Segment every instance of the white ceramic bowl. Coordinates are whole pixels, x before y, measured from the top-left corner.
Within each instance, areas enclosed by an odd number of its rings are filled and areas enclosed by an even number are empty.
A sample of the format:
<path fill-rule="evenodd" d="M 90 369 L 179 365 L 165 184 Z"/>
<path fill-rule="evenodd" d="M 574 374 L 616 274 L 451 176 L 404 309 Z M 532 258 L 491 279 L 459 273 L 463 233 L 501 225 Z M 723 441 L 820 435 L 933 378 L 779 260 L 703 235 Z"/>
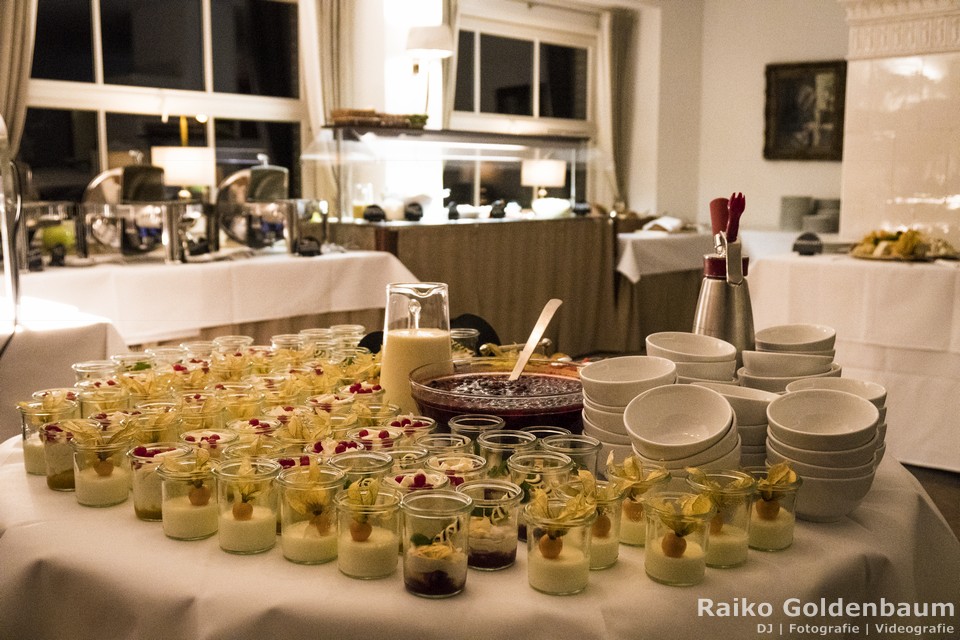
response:
<path fill-rule="evenodd" d="M 734 358 L 730 360 L 715 362 L 675 362 L 677 374 L 686 378 L 695 378 L 708 380 L 727 381 L 733 379 L 737 368 L 737 362 Z"/>
<path fill-rule="evenodd" d="M 747 445 L 743 443 L 741 435 L 741 452 L 748 454 L 754 454 L 761 453 L 766 451 L 766 444 L 756 445 Z"/>
<path fill-rule="evenodd" d="M 677 366 L 673 361 L 655 356 L 623 356 L 591 362 L 580 369 L 580 378 L 584 394 L 597 403 L 604 405 L 625 407 L 634 397 L 653 387 L 675 383 L 677 375 Z"/>
<path fill-rule="evenodd" d="M 697 384 L 706 383 L 733 386 L 739 386 L 739 382 L 736 377 L 734 377 L 728 380 L 719 380 L 693 377 L 679 376 L 677 382 L 680 384 Z"/>
<path fill-rule="evenodd" d="M 728 402 L 718 393 L 704 387 L 689 385 L 665 385 L 647 391 L 630 402 L 624 413 L 624 424 L 635 445 L 648 456 L 658 459 L 675 460 L 690 456 L 705 450 L 720 440 L 733 423 L 733 412 Z"/>
<path fill-rule="evenodd" d="M 770 433 L 765 441 L 768 450 L 775 449 L 780 455 L 795 461 L 812 465 L 828 467 L 850 467 L 868 464 L 873 458 L 879 443 L 876 438 L 858 447 L 833 451 L 805 449 L 786 444 Z"/>
<path fill-rule="evenodd" d="M 883 444 L 885 441 L 885 437 L 887 430 L 887 423 L 883 420 L 884 410 L 886 409 L 881 409 L 880 412 L 881 417 L 877 427 L 878 437 L 878 443 Z"/>
<path fill-rule="evenodd" d="M 842 519 L 855 509 L 870 490 L 875 474 L 875 470 L 863 476 L 852 478 L 828 478 L 804 477 L 797 495 L 796 516 L 804 520 L 822 522 L 834 522 Z"/>
<path fill-rule="evenodd" d="M 767 424 L 765 423 L 758 425 L 740 425 L 738 420 L 738 432 L 744 446 L 765 446 L 767 435 Z"/>
<path fill-rule="evenodd" d="M 825 373 L 830 370 L 833 361 L 831 357 L 788 352 L 766 351 L 754 351 L 746 350 L 741 353 L 745 371 L 751 375 L 764 376 L 793 377 L 805 376 Z"/>
<path fill-rule="evenodd" d="M 671 332 L 654 333 L 647 336 L 645 340 L 647 355 L 666 358 L 676 362 L 722 362 L 736 359 L 736 347 L 730 343 L 711 336 L 686 332 Z"/>
<path fill-rule="evenodd" d="M 766 424 L 766 409 L 770 402 L 779 397 L 776 393 L 745 387 L 714 383 L 696 382 L 697 386 L 703 386 L 719 393 L 727 399 L 736 414 L 738 425 L 751 425 Z"/>
<path fill-rule="evenodd" d="M 877 433 L 878 410 L 874 405 L 860 397 L 842 391 L 814 389 L 788 393 L 771 402 L 767 409 L 768 431 L 778 440 L 796 448 L 834 451 L 858 447 L 869 442 Z"/>
<path fill-rule="evenodd" d="M 740 468 L 751 467 L 763 467 L 766 462 L 766 452 L 755 454 L 741 452 L 740 463 Z"/>
<path fill-rule="evenodd" d="M 833 467 L 813 465 L 797 461 L 783 455 L 774 448 L 767 448 L 767 461 L 770 465 L 782 462 L 789 462 L 795 472 L 805 479 L 810 477 L 823 478 L 851 478 L 869 474 L 876 466 L 875 454 L 867 464 L 851 467 Z"/>
<path fill-rule="evenodd" d="M 885 442 L 880 442 L 877 447 L 875 458 L 875 464 L 879 465 L 883 458 L 885 453 L 886 447 Z"/>
<path fill-rule="evenodd" d="M 597 408 L 584 397 L 582 415 L 594 425 L 608 431 L 626 436 L 626 430 L 624 424 L 623 412 L 612 412 Z"/>
<path fill-rule="evenodd" d="M 583 433 L 598 439 L 602 442 L 610 444 L 630 445 L 631 441 L 630 437 L 624 434 L 613 432 L 602 428 L 590 421 L 585 412 L 583 415 Z"/>
<path fill-rule="evenodd" d="M 792 392 L 807 389 L 831 389 L 852 393 L 870 401 L 879 409 L 884 408 L 887 394 L 886 388 L 877 383 L 853 378 L 846 378 L 829 379 L 823 378 L 797 380 L 789 384 L 786 390 Z"/>
<path fill-rule="evenodd" d="M 674 461 L 665 461 L 652 459 L 645 456 L 637 450 L 635 444 L 632 448 L 632 452 L 644 465 L 660 466 L 668 470 L 676 477 L 685 477 L 687 467 L 697 467 L 704 470 L 713 470 L 737 468 L 739 464 L 739 459 L 742 453 L 739 439 L 734 439 L 732 448 L 720 452 L 715 446 L 695 456 Z"/>
<path fill-rule="evenodd" d="M 839 377 L 842 373 L 842 366 L 834 362 L 828 371 L 820 374 L 815 374 L 811 376 L 791 377 L 767 376 L 757 376 L 746 372 L 745 367 L 741 367 L 738 371 L 738 376 L 741 385 L 746 387 L 764 390 L 773 393 L 782 393 L 786 391 L 786 387 L 792 382 L 806 378 Z"/>
<path fill-rule="evenodd" d="M 830 350 L 835 348 L 836 332 L 834 328 L 825 325 L 809 324 L 784 324 L 767 327 L 755 332 L 755 342 L 757 350 L 770 351 L 778 351 L 801 352 Z"/>

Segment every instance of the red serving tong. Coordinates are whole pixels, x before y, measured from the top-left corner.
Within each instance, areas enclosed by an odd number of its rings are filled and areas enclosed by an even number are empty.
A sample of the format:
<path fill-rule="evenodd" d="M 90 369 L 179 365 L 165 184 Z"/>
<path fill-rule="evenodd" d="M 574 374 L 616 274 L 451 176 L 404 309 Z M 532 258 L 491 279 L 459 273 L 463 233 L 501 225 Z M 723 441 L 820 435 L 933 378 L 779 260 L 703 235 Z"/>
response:
<path fill-rule="evenodd" d="M 728 243 L 732 243 L 737 239 L 739 228 L 740 218 L 744 211 L 745 207 L 745 198 L 741 192 L 731 194 L 728 203 L 728 214 L 726 222 L 726 239 Z M 711 216 L 712 214 L 712 205 L 711 207 Z"/>

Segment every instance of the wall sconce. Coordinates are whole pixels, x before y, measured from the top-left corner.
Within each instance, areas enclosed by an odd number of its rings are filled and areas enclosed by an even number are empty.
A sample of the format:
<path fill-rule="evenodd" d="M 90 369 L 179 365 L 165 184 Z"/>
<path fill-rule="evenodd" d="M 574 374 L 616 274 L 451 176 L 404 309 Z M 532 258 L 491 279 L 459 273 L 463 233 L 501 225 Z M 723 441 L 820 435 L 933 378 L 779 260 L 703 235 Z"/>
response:
<path fill-rule="evenodd" d="M 182 199 L 191 199 L 190 187 L 201 187 L 206 190 L 213 187 L 216 183 L 216 160 L 214 147 L 195 147 L 179 146 L 167 147 L 157 146 L 151 148 L 151 158 L 152 164 L 164 169 L 165 184 L 182 187 L 178 195 Z"/>

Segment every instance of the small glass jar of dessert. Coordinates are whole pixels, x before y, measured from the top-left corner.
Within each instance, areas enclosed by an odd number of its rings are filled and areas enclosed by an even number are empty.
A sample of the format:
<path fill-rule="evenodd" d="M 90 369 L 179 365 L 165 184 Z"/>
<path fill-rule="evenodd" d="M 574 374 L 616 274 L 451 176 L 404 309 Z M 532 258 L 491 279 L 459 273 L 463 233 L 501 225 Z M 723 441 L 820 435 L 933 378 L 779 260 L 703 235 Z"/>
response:
<path fill-rule="evenodd" d="M 131 486 L 131 475 L 125 455 L 130 445 L 130 438 L 120 434 L 118 438 L 102 439 L 95 435 L 91 437 L 85 433 L 83 437 L 76 431 L 73 439 L 74 457 L 75 497 L 80 505 L 92 507 L 107 507 L 127 501 Z"/>
<path fill-rule="evenodd" d="M 509 478 L 509 472 L 506 461 L 515 453 L 534 450 L 537 445 L 537 439 L 535 435 L 524 431 L 500 429 L 483 433 L 478 436 L 477 443 L 479 453 L 486 461 L 486 476 L 492 478 Z"/>
<path fill-rule="evenodd" d="M 46 465 L 44 455 L 44 443 L 42 432 L 44 425 L 66 419 L 78 417 L 78 404 L 63 397 L 50 395 L 45 399 L 36 399 L 20 402 L 17 407 L 20 415 L 23 453 L 25 470 L 28 474 L 39 475 L 46 475 Z"/>
<path fill-rule="evenodd" d="M 519 507 L 522 495 L 520 487 L 508 481 L 500 479 L 480 479 L 467 481 L 456 487 L 457 491 L 471 497 L 474 506 L 470 516 L 468 550 L 468 566 L 479 570 L 492 571 L 503 569 L 514 565 L 517 552 L 517 535 Z"/>
<path fill-rule="evenodd" d="M 99 430 L 99 423 L 95 420 L 80 418 L 73 418 L 45 424 L 42 428 L 41 433 L 42 438 L 46 481 L 48 488 L 57 491 L 75 491 L 74 450 L 72 445 L 75 430 Z"/>
<path fill-rule="evenodd" d="M 249 442 L 259 437 L 270 437 L 278 430 L 281 424 L 278 419 L 265 416 L 231 420 L 227 424 L 227 428 L 238 433 L 238 442 Z"/>
<path fill-rule="evenodd" d="M 568 481 L 574 469 L 574 462 L 565 454 L 537 450 L 513 454 L 507 462 L 510 481 L 519 486 L 523 489 L 524 497 L 520 504 L 525 505 L 532 495 L 535 488 L 544 492 L 548 497 L 552 496 L 556 488 Z M 521 511 L 518 529 L 518 536 L 520 540 L 527 540 L 527 530 L 524 513 Z"/>
<path fill-rule="evenodd" d="M 353 483 L 365 478 L 372 478 L 380 481 L 393 467 L 393 459 L 386 451 L 370 451 L 350 449 L 332 456 L 329 460 L 330 465 L 344 472 L 346 482 Z"/>
<path fill-rule="evenodd" d="M 622 504 L 624 497 L 624 487 L 616 481 L 596 481 L 592 475 L 581 474 L 581 476 L 562 486 L 558 490 L 559 495 L 569 499 L 585 492 L 590 500 L 594 500 L 596 507 L 596 518 L 590 528 L 591 541 L 590 570 L 599 570 L 611 567 L 617 562 L 619 556 L 620 530 L 622 515 Z"/>
<path fill-rule="evenodd" d="M 179 347 L 185 350 L 185 359 L 209 360 L 216 348 L 214 341 L 210 340 L 194 340 L 180 343 Z"/>
<path fill-rule="evenodd" d="M 305 387 L 295 378 L 284 372 L 273 372 L 264 374 L 255 374 L 246 379 L 256 389 L 263 393 L 263 399 L 262 404 L 265 411 L 277 406 L 296 406 L 301 404 L 307 396 Z"/>
<path fill-rule="evenodd" d="M 486 432 L 495 431 L 503 428 L 505 424 L 504 419 L 496 415 L 482 414 L 462 414 L 450 418 L 448 422 L 448 427 L 451 433 L 455 433 L 465 435 L 469 438 L 473 444 L 473 453 L 479 453 L 479 448 L 477 444 L 477 440 L 480 435 Z"/>
<path fill-rule="evenodd" d="M 347 488 L 336 495 L 338 519 L 338 569 L 347 576 L 360 579 L 373 579 L 385 577 L 395 572 L 398 564 L 400 539 L 399 535 L 401 494 L 382 485 L 378 478 L 368 477 L 351 483 Z"/>
<path fill-rule="evenodd" d="M 750 548 L 762 551 L 780 551 L 788 548 L 793 544 L 795 519 L 795 508 L 797 493 L 803 481 L 786 463 L 778 463 L 767 468 L 751 467 L 743 470 L 752 475 L 757 482 L 757 490 L 750 513 L 749 542 Z"/>
<path fill-rule="evenodd" d="M 218 382 L 240 382 L 254 371 L 249 355 L 243 350 L 221 350 L 217 349 L 211 356 L 209 363 L 210 378 Z"/>
<path fill-rule="evenodd" d="M 129 462 L 134 510 L 137 518 L 147 521 L 162 521 L 162 481 L 158 471 L 165 458 L 185 455 L 191 451 L 188 446 L 172 441 L 136 445 L 129 449 L 126 455 Z"/>
<path fill-rule="evenodd" d="M 217 459 L 221 457 L 223 451 L 226 447 L 239 441 L 239 435 L 234 431 L 227 429 L 198 429 L 185 431 L 179 437 L 180 442 L 196 448 L 201 448 L 207 450 L 212 458 Z"/>
<path fill-rule="evenodd" d="M 622 544 L 633 546 L 644 546 L 646 538 L 646 519 L 644 513 L 643 499 L 648 493 L 652 494 L 666 488 L 672 477 L 664 467 L 644 465 L 633 455 L 626 457 L 622 463 L 610 462 L 607 466 L 606 475 L 609 480 L 619 483 L 624 489 L 619 539 Z"/>
<path fill-rule="evenodd" d="M 216 477 L 213 472 L 216 462 L 206 449 L 192 449 L 182 456 L 164 458 L 157 470 L 161 480 L 161 510 L 164 534 L 168 537 L 179 540 L 195 540 L 208 538 L 218 531 L 218 513 L 216 487 Z"/>
<path fill-rule="evenodd" d="M 146 371 L 156 369 L 157 363 L 154 357 L 147 353 L 131 352 L 132 353 L 119 354 L 110 356 L 110 360 L 117 364 L 117 374 Z"/>
<path fill-rule="evenodd" d="M 577 470 L 585 470 L 596 476 L 598 472 L 598 458 L 601 448 L 601 441 L 589 435 L 571 434 L 569 435 L 553 435 L 543 438 L 540 443 L 540 447 L 544 450 L 565 454 L 573 460 Z"/>
<path fill-rule="evenodd" d="M 418 491 L 449 488 L 450 482 L 445 474 L 430 470 L 415 469 L 402 471 L 395 473 L 388 473 L 383 480 L 385 486 L 396 490 L 402 494 Z"/>
<path fill-rule="evenodd" d="M 224 425 L 222 408 L 219 400 L 213 390 L 204 390 L 185 393 L 180 396 L 181 414 L 181 430 L 186 431 L 207 429 L 212 430 L 222 429 Z"/>
<path fill-rule="evenodd" d="M 180 403 L 175 401 L 168 401 L 164 402 L 146 402 L 137 404 L 132 411 L 130 423 L 134 425 L 134 438 L 141 443 L 149 443 L 175 441 L 179 438 L 182 423 Z"/>
<path fill-rule="evenodd" d="M 524 518 L 527 524 L 527 573 L 529 585 L 535 590 L 552 595 L 565 595 L 579 593 L 588 587 L 592 538 L 591 529 L 596 517 L 595 503 L 578 499 L 548 498 L 542 490 L 534 490 L 534 495 L 524 508 Z"/>
<path fill-rule="evenodd" d="M 334 560 L 337 556 L 337 525 L 335 497 L 343 485 L 343 473 L 337 469 L 311 464 L 313 465 L 291 467 L 280 472 L 277 481 L 280 491 L 281 549 L 284 557 L 289 561 L 301 564 L 319 564 Z"/>
<path fill-rule="evenodd" d="M 216 394 L 222 408 L 224 424 L 228 424 L 234 420 L 247 419 L 263 415 L 264 409 L 264 392 L 258 389 L 251 389 L 247 390 L 218 390 Z"/>
<path fill-rule="evenodd" d="M 366 333 L 366 329 L 364 325 L 358 324 L 345 323 L 343 324 L 336 324 L 329 327 L 330 334 L 329 335 L 336 343 L 339 346 L 347 348 L 357 347 L 360 341 Z"/>
<path fill-rule="evenodd" d="M 274 481 L 280 470 L 280 465 L 276 461 L 264 458 L 242 458 L 237 460 L 223 461 L 214 471 L 218 481 L 218 507 L 219 511 L 218 534 L 220 548 L 228 552 L 238 554 L 254 554 L 269 550 L 275 544 L 279 505 Z"/>
<path fill-rule="evenodd" d="M 309 342 L 301 334 L 279 334 L 270 337 L 271 347 L 274 353 L 274 362 L 284 367 L 291 366 L 298 366 L 312 357 L 312 349 L 308 351 Z"/>
<path fill-rule="evenodd" d="M 414 595 L 430 598 L 442 598 L 456 595 L 464 589 L 467 577 L 469 524 L 473 502 L 468 494 L 440 489 L 412 492 L 404 496 L 401 506 L 403 513 L 403 572 L 405 588 Z"/>
<path fill-rule="evenodd" d="M 401 444 L 408 445 L 412 445 L 419 436 L 426 434 L 435 432 L 437 425 L 435 420 L 426 416 L 411 414 L 403 414 L 395 417 L 388 422 L 387 426 L 403 429 L 403 436 L 401 440 Z"/>
<path fill-rule="evenodd" d="M 443 453 L 429 455 L 424 468 L 447 475 L 452 489 L 469 480 L 476 480 L 486 476 L 486 462 L 483 457 L 470 453 Z"/>
<path fill-rule="evenodd" d="M 445 433 L 434 433 L 419 435 L 414 442 L 415 445 L 426 448 L 431 454 L 454 453 L 472 453 L 473 448 L 473 444 L 469 437 L 461 434 Z"/>
<path fill-rule="evenodd" d="M 699 584 L 705 576 L 710 521 L 716 513 L 712 500 L 704 494 L 685 492 L 662 491 L 646 495 L 643 499 L 647 527 L 644 566 L 646 574 L 656 582 L 674 586 L 688 586 Z"/>
<path fill-rule="evenodd" d="M 109 413 L 127 410 L 130 406 L 130 393 L 116 380 L 112 378 L 107 380 L 90 380 L 77 383 L 80 409 L 80 415 L 85 418 L 100 413 Z"/>
<path fill-rule="evenodd" d="M 119 367 L 117 363 L 109 359 L 95 360 L 84 361 L 72 364 L 71 367 L 74 373 L 76 382 L 114 379 L 119 372 Z"/>
<path fill-rule="evenodd" d="M 324 393 L 322 394 L 306 397 L 305 405 L 312 408 L 318 413 L 338 414 L 353 413 L 354 396 L 350 395 L 345 396 L 337 393 Z"/>
<path fill-rule="evenodd" d="M 391 449 L 401 441 L 404 435 L 402 428 L 381 425 L 379 426 L 363 426 L 352 429 L 347 432 L 347 438 L 355 441 L 361 444 L 366 450 L 377 451 L 381 450 L 386 451 Z"/>
<path fill-rule="evenodd" d="M 533 425 L 529 426 L 525 426 L 520 428 L 521 431 L 527 432 L 533 434 L 537 440 L 537 448 L 540 448 L 543 439 L 552 435 L 567 435 L 572 433 L 569 429 L 562 427 L 550 425 Z"/>
<path fill-rule="evenodd" d="M 398 473 L 405 470 L 414 470 L 423 468 L 430 454 L 426 448 L 415 445 L 398 446 L 385 452 L 391 456 L 393 462 L 392 473 Z"/>
<path fill-rule="evenodd" d="M 337 439 L 328 437 L 305 444 L 302 448 L 305 453 L 316 456 L 323 462 L 328 462 L 335 456 L 351 451 L 364 451 L 365 447 L 359 442 L 355 440 L 351 440 Z"/>
<path fill-rule="evenodd" d="M 358 381 L 347 385 L 343 385 L 338 389 L 338 393 L 342 395 L 353 395 L 355 403 L 360 404 L 376 404 L 383 405 L 384 390 L 378 382 Z"/>
<path fill-rule="evenodd" d="M 748 473 L 734 470 L 720 471 L 702 471 L 691 469 L 686 481 L 694 491 L 708 495 L 714 503 L 716 512 L 710 522 L 709 542 L 706 555 L 706 566 L 717 568 L 730 568 L 742 565 L 747 562 L 752 505 L 756 489 L 756 480 Z"/>
<path fill-rule="evenodd" d="M 400 415 L 401 409 L 399 405 L 394 403 L 378 401 L 364 402 L 357 400 L 354 404 L 354 412 L 357 416 L 359 426 L 364 427 L 378 427 L 387 424 Z"/>

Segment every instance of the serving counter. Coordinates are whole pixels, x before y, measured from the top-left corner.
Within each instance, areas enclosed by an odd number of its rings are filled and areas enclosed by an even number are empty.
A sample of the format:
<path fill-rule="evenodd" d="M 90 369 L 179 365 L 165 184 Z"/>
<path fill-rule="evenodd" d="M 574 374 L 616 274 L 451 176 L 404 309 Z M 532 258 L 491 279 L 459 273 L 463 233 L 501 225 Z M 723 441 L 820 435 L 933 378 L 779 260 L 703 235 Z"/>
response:
<path fill-rule="evenodd" d="M 0 444 L 0 612 L 5 638 L 166 638 L 215 639 L 306 638 L 371 639 L 528 638 L 533 639 L 758 638 L 757 624 L 772 624 L 775 637 L 801 637 L 787 632 L 790 624 L 867 624 L 864 618 L 792 617 L 783 611 L 792 604 L 840 600 L 846 603 L 960 603 L 960 545 L 913 477 L 891 458 L 881 463 L 872 492 L 851 516 L 835 524 L 798 523 L 794 547 L 779 553 L 752 552 L 746 566 L 730 570 L 708 569 L 703 584 L 685 589 L 653 583 L 643 572 L 643 549 L 621 546 L 620 561 L 610 569 L 591 573 L 589 586 L 580 595 L 561 597 L 539 594 L 527 585 L 525 552 L 521 546 L 516 565 L 500 572 L 469 571 L 465 592 L 448 600 L 421 599 L 405 592 L 401 572 L 380 580 L 360 581 L 340 575 L 335 562 L 309 567 L 284 560 L 279 547 L 252 557 L 221 552 L 216 538 L 183 543 L 164 537 L 161 524 L 138 521 L 129 502 L 101 509 L 78 506 L 73 494 L 49 491 L 43 477 L 24 474 L 19 441 L 12 439 Z M 739 599 L 772 604 L 769 617 L 714 617 L 698 614 L 699 598 L 729 603 Z M 876 622 L 904 624 L 953 624 L 953 632 L 909 637 L 956 638 L 957 617 L 884 617 Z M 858 634 L 831 633 L 824 637 L 862 637 Z"/>
<path fill-rule="evenodd" d="M 258 344 L 268 343 L 271 335 L 294 332 L 306 327 L 326 326 L 340 322 L 356 322 L 378 330 L 381 326 L 388 282 L 417 281 L 414 275 L 389 252 L 359 251 L 310 257 L 302 257 L 279 254 L 198 264 L 129 263 L 54 269 L 21 275 L 21 289 L 24 295 L 72 305 L 81 311 L 110 319 L 128 346 L 237 333 L 254 336 Z"/>
<path fill-rule="evenodd" d="M 789 323 L 817 323 L 836 328 L 836 361 L 843 366 L 843 376 L 876 381 L 888 389 L 887 441 L 888 453 L 905 463 L 960 472 L 960 394 L 956 393 L 960 385 L 960 262 L 908 263 L 864 260 L 842 255 L 803 256 L 786 254 L 764 258 L 751 265 L 749 279 L 756 328 Z"/>

